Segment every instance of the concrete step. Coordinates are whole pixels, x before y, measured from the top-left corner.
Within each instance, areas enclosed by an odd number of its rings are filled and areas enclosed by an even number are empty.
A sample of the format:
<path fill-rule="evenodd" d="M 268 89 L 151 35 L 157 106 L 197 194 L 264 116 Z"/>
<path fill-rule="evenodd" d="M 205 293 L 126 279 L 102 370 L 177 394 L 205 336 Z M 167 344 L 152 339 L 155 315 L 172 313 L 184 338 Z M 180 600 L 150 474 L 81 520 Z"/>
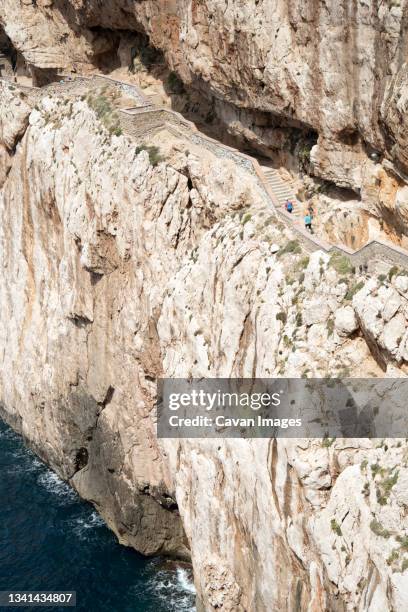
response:
<path fill-rule="evenodd" d="M 274 187 L 275 189 L 289 193 L 293 193 L 293 191 L 288 187 L 284 185 L 281 185 L 281 184 L 269 181 L 266 181 L 268 185 L 270 185 Z"/>
<path fill-rule="evenodd" d="M 295 200 L 294 194 L 292 192 L 279 190 L 278 189 L 274 189 L 273 186 L 269 186 L 276 195 L 286 199 L 293 199 Z"/>
<path fill-rule="evenodd" d="M 271 183 L 278 185 L 284 186 L 288 188 L 290 187 L 286 185 L 281 181 L 276 179 L 277 178 L 271 177 L 266 177 L 266 180 Z"/>
<path fill-rule="evenodd" d="M 274 191 L 277 194 L 281 194 L 283 198 L 285 196 L 294 197 L 293 193 L 287 190 L 278 189 L 274 189 L 273 186 L 270 185 L 270 186 Z"/>
<path fill-rule="evenodd" d="M 285 183 L 279 175 L 276 170 L 267 168 L 263 168 L 263 172 L 267 183 L 271 188 L 275 194 L 278 199 L 295 199 L 293 192 L 289 184 Z"/>
<path fill-rule="evenodd" d="M 277 187 L 283 188 L 287 190 L 292 191 L 288 185 L 286 185 L 280 181 L 276 181 L 275 179 L 271 179 L 267 177 L 265 181 L 269 184 L 271 184 Z"/>
<path fill-rule="evenodd" d="M 290 197 L 294 197 L 292 193 L 286 190 L 278 189 L 274 189 L 273 186 L 270 186 L 274 191 L 276 194 L 280 194 L 282 197 L 286 197 L 286 196 Z"/>

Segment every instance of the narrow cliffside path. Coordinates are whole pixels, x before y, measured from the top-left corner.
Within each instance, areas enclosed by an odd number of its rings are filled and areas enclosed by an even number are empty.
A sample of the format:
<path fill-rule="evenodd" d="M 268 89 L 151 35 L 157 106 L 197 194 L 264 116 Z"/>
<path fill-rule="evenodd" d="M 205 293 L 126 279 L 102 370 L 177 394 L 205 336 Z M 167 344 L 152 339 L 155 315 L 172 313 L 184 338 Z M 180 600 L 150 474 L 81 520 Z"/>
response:
<path fill-rule="evenodd" d="M 322 250 L 328 253 L 339 253 L 349 259 L 353 266 L 365 267 L 381 261 L 384 266 L 399 266 L 408 267 L 408 252 L 401 248 L 379 240 L 372 240 L 356 251 L 342 244 L 331 244 L 320 239 L 306 230 L 303 225 L 303 218 L 305 211 L 305 205 L 298 201 L 289 182 L 283 179 L 277 170 L 268 166 L 260 165 L 256 159 L 209 137 L 200 132 L 193 122 L 187 120 L 179 113 L 169 109 L 155 105 L 154 96 L 145 96 L 138 86 L 98 74 L 91 76 L 62 77 L 58 83 L 52 83 L 41 88 L 24 86 L 6 79 L 0 79 L 9 83 L 11 87 L 31 93 L 40 98 L 50 95 L 65 95 L 70 94 L 81 95 L 105 86 L 117 87 L 128 98 L 129 106 L 118 109 L 121 129 L 124 133 L 138 140 L 147 134 L 151 134 L 165 126 L 195 143 L 210 150 L 219 157 L 231 159 L 257 177 L 260 184 L 268 195 L 273 207 L 282 220 L 294 230 L 297 239 L 308 252 Z M 284 206 L 287 199 L 294 201 L 294 210 L 292 214 L 287 213 Z"/>

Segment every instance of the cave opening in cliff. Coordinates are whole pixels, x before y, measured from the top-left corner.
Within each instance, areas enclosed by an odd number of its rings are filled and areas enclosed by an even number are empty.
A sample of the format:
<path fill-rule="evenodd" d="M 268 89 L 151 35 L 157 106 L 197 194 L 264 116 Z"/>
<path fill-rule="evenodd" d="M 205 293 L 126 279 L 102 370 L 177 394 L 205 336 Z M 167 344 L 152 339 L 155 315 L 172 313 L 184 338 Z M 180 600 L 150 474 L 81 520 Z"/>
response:
<path fill-rule="evenodd" d="M 17 53 L 12 44 L 9 38 L 3 29 L 0 28 L 0 77 L 9 77 L 13 75 L 15 70 L 16 65 Z"/>
<path fill-rule="evenodd" d="M 93 54 L 93 63 L 98 71 L 105 74 L 112 72 L 120 67 L 120 59 L 119 48 L 121 39 L 126 33 L 119 31 L 98 26 L 89 28 L 89 33 L 92 38 Z"/>
<path fill-rule="evenodd" d="M 93 62 L 97 70 L 105 74 L 115 73 L 117 71 L 122 74 L 124 70 L 130 74 L 136 75 L 143 70 L 150 71 L 155 68 L 164 66 L 164 55 L 161 51 L 150 45 L 148 37 L 144 33 L 131 30 L 111 29 L 98 26 L 93 26 L 88 31 L 92 38 L 93 54 Z"/>
<path fill-rule="evenodd" d="M 30 71 L 23 56 L 14 46 L 11 40 L 3 28 L 0 25 L 0 78 L 12 79 L 14 81 L 23 83 L 27 80 L 27 85 L 31 77 Z"/>

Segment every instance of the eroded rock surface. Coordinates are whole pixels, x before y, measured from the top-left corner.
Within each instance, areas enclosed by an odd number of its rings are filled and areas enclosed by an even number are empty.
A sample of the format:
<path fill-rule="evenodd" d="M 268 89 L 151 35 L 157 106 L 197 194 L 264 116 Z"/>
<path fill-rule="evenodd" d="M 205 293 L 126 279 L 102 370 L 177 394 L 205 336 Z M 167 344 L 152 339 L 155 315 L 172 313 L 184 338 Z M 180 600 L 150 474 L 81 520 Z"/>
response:
<path fill-rule="evenodd" d="M 178 0 L 131 2 L 119 0 L 102 4 L 92 0 L 70 0 L 62 3 L 49 0 L 17 3 L 11 0 L 1 0 L 0 14 L 5 30 L 15 46 L 34 67 L 41 68 L 69 68 L 96 64 L 109 53 L 116 54 L 119 43 L 115 33 L 145 30 L 154 46 L 163 49 L 172 68 L 176 69 L 185 81 L 201 81 L 218 99 L 231 103 L 237 108 L 268 113 L 289 121 L 288 127 L 307 127 L 317 131 L 322 143 L 336 142 L 339 149 L 365 144 L 385 152 L 404 166 L 406 154 L 404 140 L 406 69 L 402 52 L 406 44 L 404 21 L 406 2 L 370 3 L 332 0 L 321 6 L 311 0 L 269 3 L 208 0 L 201 2 Z M 274 126 L 270 124 L 269 129 L 273 137 Z M 359 146 L 354 149 L 356 153 L 363 151 Z"/>
<path fill-rule="evenodd" d="M 343 189 L 351 189 L 362 200 L 358 223 L 364 236 L 385 238 L 407 248 L 408 206 L 406 186 L 408 172 L 406 131 L 407 70 L 404 53 L 407 43 L 405 23 L 407 0 L 379 3 L 329 0 L 322 5 L 312 0 L 277 1 L 273 2 L 210 0 L 199 2 L 192 0 L 117 0 L 101 3 L 94 0 L 39 0 L 35 3 L 0 0 L 0 21 L 14 48 L 27 63 L 37 84 L 56 78 L 58 72 L 88 73 L 96 70 L 108 72 L 122 68 L 132 80 L 149 55 L 142 60 L 141 40 L 164 53 L 165 64 L 179 75 L 191 94 L 189 106 L 206 122 L 218 121 L 220 125 L 214 127 L 226 138 L 233 134 L 241 145 L 273 159 L 275 164 L 289 167 L 294 174 L 306 172 L 320 180 L 327 181 Z M 169 92 L 172 83 L 166 81 L 160 89 Z M 349 198 L 348 210 L 355 208 L 355 202 Z M 346 234 L 356 230 L 346 224 Z M 176 107 L 184 105 L 173 98 Z M 327 233 L 334 234 L 331 223 Z"/>
<path fill-rule="evenodd" d="M 163 553 L 192 558 L 200 607 L 206 610 L 404 610 L 407 606 L 406 540 L 408 532 L 404 483 L 407 477 L 405 443 L 394 441 L 208 441 L 158 442 L 155 433 L 155 382 L 159 376 L 383 376 L 404 376 L 408 366 L 406 343 L 408 285 L 401 269 L 371 279 L 352 270 L 348 261 L 316 252 L 309 257 L 274 214 L 263 190 L 247 171 L 165 130 L 138 141 L 108 133 L 84 97 L 45 97 L 34 105 L 16 98 L 13 104 L 7 84 L 1 86 L 0 124 L 7 167 L 0 199 L 0 313 L 0 399 L 7 418 L 21 431 L 40 456 L 93 503 L 122 542 L 146 554 Z M 147 146 L 159 146 L 161 159 L 150 162 Z M 10 126 L 10 108 L 17 116 Z"/>

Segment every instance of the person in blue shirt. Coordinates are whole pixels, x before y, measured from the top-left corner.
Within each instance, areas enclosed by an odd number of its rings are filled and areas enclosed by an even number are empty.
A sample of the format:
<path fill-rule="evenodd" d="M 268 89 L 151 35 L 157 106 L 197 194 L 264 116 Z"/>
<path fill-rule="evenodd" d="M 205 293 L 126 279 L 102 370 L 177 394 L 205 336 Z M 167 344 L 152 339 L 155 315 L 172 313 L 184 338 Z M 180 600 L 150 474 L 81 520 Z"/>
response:
<path fill-rule="evenodd" d="M 305 226 L 305 228 L 311 232 L 312 232 L 312 217 L 310 213 L 308 211 L 304 218 Z"/>
<path fill-rule="evenodd" d="M 285 209 L 288 211 L 286 212 L 292 213 L 293 209 L 293 203 L 289 200 L 287 200 L 285 204 Z"/>

